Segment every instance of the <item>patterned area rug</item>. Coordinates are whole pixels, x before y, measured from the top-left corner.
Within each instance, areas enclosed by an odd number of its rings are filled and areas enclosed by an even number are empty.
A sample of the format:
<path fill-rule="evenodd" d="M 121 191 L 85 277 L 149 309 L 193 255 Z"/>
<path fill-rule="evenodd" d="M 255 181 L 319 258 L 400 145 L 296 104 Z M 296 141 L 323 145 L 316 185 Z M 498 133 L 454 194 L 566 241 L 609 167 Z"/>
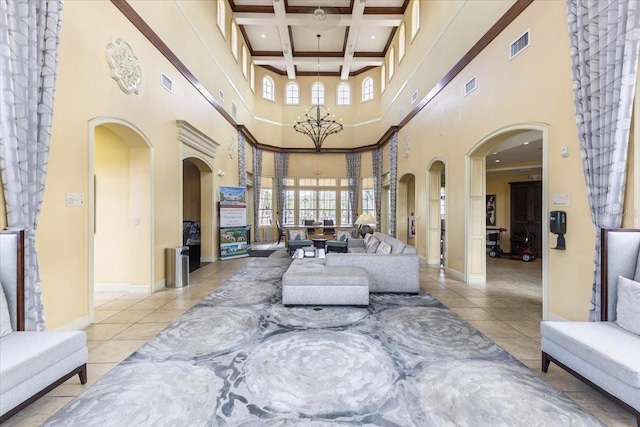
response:
<path fill-rule="evenodd" d="M 352 307 L 306 307 L 284 308 L 281 304 L 280 278 L 290 262 L 288 257 L 255 258 L 242 270 L 48 420 L 44 426 L 383 426 L 592 426 L 603 425 L 567 397 L 429 295 L 371 294 L 371 306 L 365 309 Z"/>

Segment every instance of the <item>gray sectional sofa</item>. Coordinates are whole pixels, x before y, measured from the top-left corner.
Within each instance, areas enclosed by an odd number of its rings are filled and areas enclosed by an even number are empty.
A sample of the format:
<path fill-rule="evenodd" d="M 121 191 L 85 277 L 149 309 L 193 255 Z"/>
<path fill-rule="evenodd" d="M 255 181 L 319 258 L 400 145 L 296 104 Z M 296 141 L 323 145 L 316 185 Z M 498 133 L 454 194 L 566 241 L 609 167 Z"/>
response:
<path fill-rule="evenodd" d="M 620 301 L 624 297 L 618 298 L 618 284 L 625 278 L 636 282 L 640 281 L 640 230 L 620 229 L 603 229 L 601 233 L 602 237 L 601 286 L 601 322 L 576 322 L 542 321 L 541 328 L 542 371 L 547 373 L 551 361 L 598 390 L 606 394 L 634 414 L 640 427 L 640 333 L 640 305 L 637 300 L 630 299 L 631 304 L 620 306 Z M 618 313 L 633 314 L 621 322 Z M 640 294 L 640 289 L 636 284 L 635 293 L 636 299 Z M 629 318 L 635 318 L 635 323 L 626 323 Z"/>

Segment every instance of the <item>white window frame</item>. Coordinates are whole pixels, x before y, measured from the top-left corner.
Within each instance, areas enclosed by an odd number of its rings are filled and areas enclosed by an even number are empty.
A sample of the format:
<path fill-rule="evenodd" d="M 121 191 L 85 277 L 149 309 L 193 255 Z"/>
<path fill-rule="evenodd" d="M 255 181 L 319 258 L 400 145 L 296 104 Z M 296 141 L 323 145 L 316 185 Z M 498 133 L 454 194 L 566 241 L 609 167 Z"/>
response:
<path fill-rule="evenodd" d="M 247 71 L 248 65 L 248 52 L 246 47 L 247 46 L 243 44 L 241 54 L 242 52 L 242 72 L 246 80 L 248 77 L 248 69 Z"/>
<path fill-rule="evenodd" d="M 235 21 L 231 21 L 231 51 L 237 63 L 238 59 L 238 30 L 237 25 Z"/>
<path fill-rule="evenodd" d="M 404 57 L 406 52 L 406 27 L 404 22 L 402 22 L 399 28 L 398 47 L 398 63 L 400 63 Z"/>
<path fill-rule="evenodd" d="M 226 6 L 225 4 L 226 0 L 217 0 L 217 15 L 216 19 L 217 25 L 224 39 L 226 40 Z"/>
<path fill-rule="evenodd" d="M 262 95 L 263 99 L 270 101 L 275 101 L 275 83 L 273 79 L 268 75 L 264 75 L 262 81 Z"/>
<path fill-rule="evenodd" d="M 389 57 L 388 62 L 389 72 L 388 70 L 389 77 L 388 77 L 390 82 L 391 81 L 395 73 L 395 50 L 394 46 L 391 46 L 389 50 Z"/>
<path fill-rule="evenodd" d="M 345 106 L 352 105 L 351 86 L 349 83 L 344 82 L 340 82 L 337 86 L 336 91 L 336 105 Z M 344 100 L 344 96 L 341 96 L 341 88 L 346 88 L 346 100 Z"/>
<path fill-rule="evenodd" d="M 362 102 L 367 102 L 373 100 L 373 78 L 369 76 L 368 76 L 363 80 L 362 85 L 362 96 L 361 98 Z"/>
<path fill-rule="evenodd" d="M 414 40 L 420 28 L 420 0 L 413 0 L 411 15 L 412 19 L 411 24 L 412 24 L 411 31 L 411 40 Z"/>
<path fill-rule="evenodd" d="M 386 66 L 387 65 L 383 64 L 381 66 L 381 90 L 381 94 L 384 93 L 384 92 L 386 88 Z"/>
<path fill-rule="evenodd" d="M 314 82 L 311 87 L 311 105 L 325 105 L 325 89 L 324 85 L 320 82 Z M 317 91 L 317 96 L 314 96 L 314 91 Z"/>
<path fill-rule="evenodd" d="M 300 101 L 300 91 L 298 83 L 294 82 L 288 82 L 285 87 L 285 105 L 299 105 Z M 295 88 L 295 95 L 294 97 L 290 90 L 291 88 Z"/>
<path fill-rule="evenodd" d="M 251 90 L 255 95 L 255 64 L 252 62 L 250 66 L 250 86 Z"/>

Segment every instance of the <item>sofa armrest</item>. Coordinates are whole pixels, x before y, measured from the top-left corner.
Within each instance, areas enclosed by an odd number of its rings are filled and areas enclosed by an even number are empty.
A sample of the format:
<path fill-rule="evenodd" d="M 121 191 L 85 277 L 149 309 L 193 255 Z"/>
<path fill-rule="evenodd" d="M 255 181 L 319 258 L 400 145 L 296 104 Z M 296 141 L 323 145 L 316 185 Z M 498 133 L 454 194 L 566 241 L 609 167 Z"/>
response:
<path fill-rule="evenodd" d="M 393 292 L 420 293 L 419 264 L 420 260 L 418 255 L 396 254 L 348 253 L 327 253 L 325 261 L 325 265 L 330 266 L 353 266 L 360 267 L 366 270 L 369 276 L 371 292 Z"/>
<path fill-rule="evenodd" d="M 349 238 L 347 241 L 347 246 L 349 249 L 354 248 L 363 248 L 365 247 L 364 240 L 363 238 Z"/>

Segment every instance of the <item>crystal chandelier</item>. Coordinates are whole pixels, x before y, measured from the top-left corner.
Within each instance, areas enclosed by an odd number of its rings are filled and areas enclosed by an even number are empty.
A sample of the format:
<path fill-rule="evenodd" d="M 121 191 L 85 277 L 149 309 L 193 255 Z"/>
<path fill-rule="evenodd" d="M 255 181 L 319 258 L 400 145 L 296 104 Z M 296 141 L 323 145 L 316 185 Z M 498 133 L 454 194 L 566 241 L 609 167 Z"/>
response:
<path fill-rule="evenodd" d="M 343 125 L 334 119 L 336 117 L 331 115 L 328 109 L 320 104 L 319 99 L 316 99 L 316 105 L 312 105 L 309 109 L 305 111 L 303 120 L 294 120 L 294 130 L 310 137 L 315 146 L 315 151 L 319 152 L 324 141 L 329 135 L 343 131 Z M 318 85 L 320 82 L 320 34 L 318 34 L 318 60 L 317 64 L 318 70 Z"/>

